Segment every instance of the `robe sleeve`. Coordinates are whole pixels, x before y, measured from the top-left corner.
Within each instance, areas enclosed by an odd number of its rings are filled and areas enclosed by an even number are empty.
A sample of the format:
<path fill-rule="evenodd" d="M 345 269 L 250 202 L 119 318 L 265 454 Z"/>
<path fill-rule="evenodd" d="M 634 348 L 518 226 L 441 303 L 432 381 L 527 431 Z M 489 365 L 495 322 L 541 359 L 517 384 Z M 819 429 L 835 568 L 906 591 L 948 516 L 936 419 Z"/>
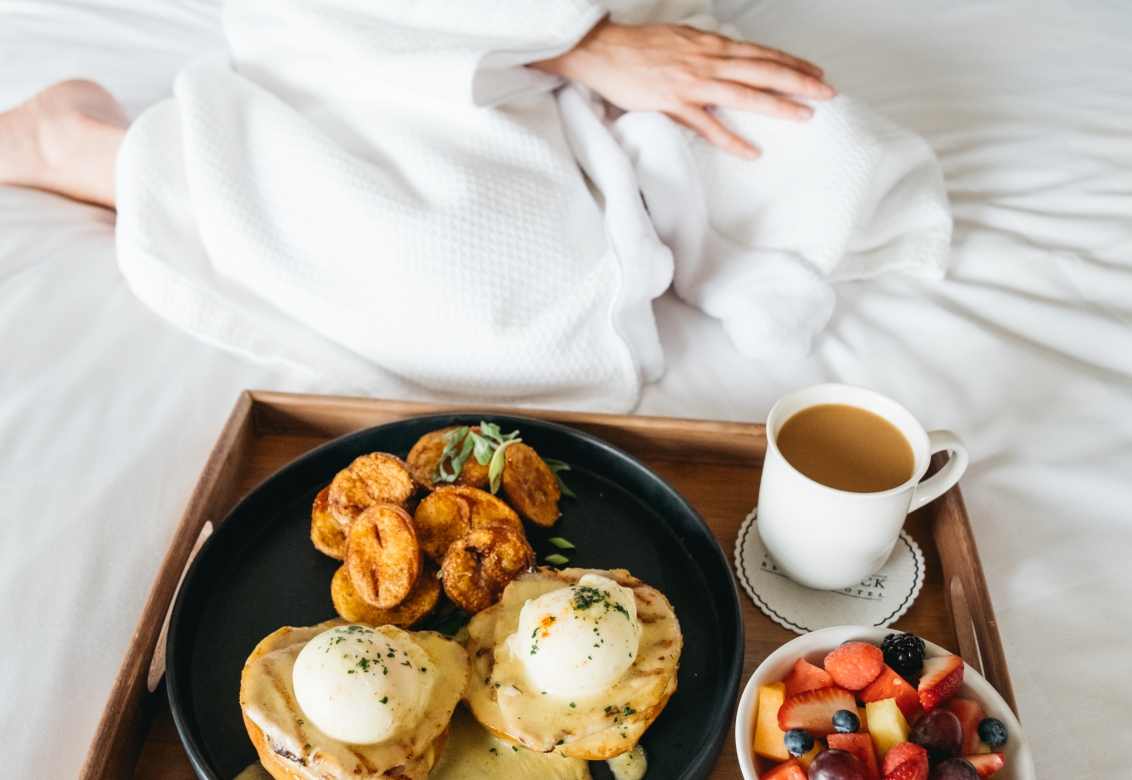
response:
<path fill-rule="evenodd" d="M 228 0 L 222 18 L 234 69 L 275 92 L 317 92 L 319 73 L 351 73 L 349 89 L 404 93 L 413 96 L 489 106 L 531 91 L 547 91 L 560 85 L 560 79 L 524 66 L 569 51 L 608 11 L 594 0 L 404 0 L 398 2 L 362 0 Z"/>

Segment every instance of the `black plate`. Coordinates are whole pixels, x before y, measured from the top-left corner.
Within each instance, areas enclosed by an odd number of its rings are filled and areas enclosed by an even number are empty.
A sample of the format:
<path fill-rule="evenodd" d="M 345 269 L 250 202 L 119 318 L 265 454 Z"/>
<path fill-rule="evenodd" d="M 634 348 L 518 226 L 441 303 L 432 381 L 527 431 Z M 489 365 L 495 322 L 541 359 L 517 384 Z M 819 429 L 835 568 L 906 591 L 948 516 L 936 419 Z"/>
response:
<path fill-rule="evenodd" d="M 685 642 L 680 664 L 678 691 L 641 741 L 649 755 L 649 778 L 695 780 L 707 777 L 725 742 L 738 691 L 743 658 L 743 632 L 739 598 L 725 555 L 702 518 L 671 486 L 635 459 L 596 438 L 557 424 L 486 413 L 433 415 L 382 425 L 328 442 L 277 471 L 242 500 L 207 541 L 187 573 L 174 608 L 168 636 L 167 681 L 173 717 L 197 774 L 206 780 L 230 780 L 257 757 L 243 724 L 238 699 L 240 673 L 245 660 L 261 639 L 283 625 L 307 626 L 335 617 L 328 586 L 339 563 L 315 551 L 309 539 L 310 508 L 316 493 L 357 456 L 377 450 L 404 456 L 421 435 L 445 426 L 497 422 L 505 432 L 519 428 L 523 439 L 545 457 L 566 461 L 573 469 L 562 476 L 578 497 L 561 500 L 562 517 L 551 531 L 528 526 L 528 535 L 540 560 L 557 550 L 546 539 L 561 535 L 575 544 L 568 565 L 592 568 L 623 568 L 668 596 L 680 622 Z M 604 763 L 592 763 L 595 778 L 610 777 Z"/>

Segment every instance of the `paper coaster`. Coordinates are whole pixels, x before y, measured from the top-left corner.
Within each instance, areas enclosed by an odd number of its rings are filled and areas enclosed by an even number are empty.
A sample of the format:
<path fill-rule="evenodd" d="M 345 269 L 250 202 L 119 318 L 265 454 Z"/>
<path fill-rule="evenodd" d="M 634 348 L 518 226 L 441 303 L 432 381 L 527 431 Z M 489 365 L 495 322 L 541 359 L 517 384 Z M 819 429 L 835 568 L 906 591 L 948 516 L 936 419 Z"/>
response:
<path fill-rule="evenodd" d="M 891 556 L 881 569 L 859 585 L 835 591 L 814 590 L 796 583 L 780 572 L 764 546 L 757 528 L 757 508 L 748 515 L 739 532 L 735 550 L 735 565 L 739 580 L 756 605 L 775 622 L 799 634 L 834 626 L 847 625 L 888 626 L 904 614 L 919 594 L 924 580 L 924 560 L 920 548 L 906 532 L 902 531 Z"/>

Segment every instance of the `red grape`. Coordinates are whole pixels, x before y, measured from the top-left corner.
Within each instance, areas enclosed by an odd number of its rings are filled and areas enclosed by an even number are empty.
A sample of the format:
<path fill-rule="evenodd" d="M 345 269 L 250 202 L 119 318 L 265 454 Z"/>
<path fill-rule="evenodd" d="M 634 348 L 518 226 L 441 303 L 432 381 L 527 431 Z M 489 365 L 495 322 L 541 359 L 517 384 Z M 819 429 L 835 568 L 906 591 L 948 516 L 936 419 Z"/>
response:
<path fill-rule="evenodd" d="M 963 729 L 957 717 L 950 711 L 940 708 L 927 713 L 917 722 L 910 735 L 909 741 L 928 750 L 929 759 L 933 764 L 944 760 L 957 754 L 963 743 Z"/>
<path fill-rule="evenodd" d="M 847 751 L 838 749 L 831 749 L 818 754 L 811 762 L 808 773 L 808 780 L 868 780 L 864 768 L 855 756 Z"/>

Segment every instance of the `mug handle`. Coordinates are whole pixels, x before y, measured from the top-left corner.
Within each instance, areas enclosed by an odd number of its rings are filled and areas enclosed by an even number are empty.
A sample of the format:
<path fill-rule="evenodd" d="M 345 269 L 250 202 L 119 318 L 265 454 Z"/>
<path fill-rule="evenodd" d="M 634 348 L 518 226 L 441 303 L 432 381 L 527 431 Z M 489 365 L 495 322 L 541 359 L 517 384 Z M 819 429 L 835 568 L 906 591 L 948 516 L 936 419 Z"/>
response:
<path fill-rule="evenodd" d="M 964 472 L 969 462 L 968 452 L 961 439 L 954 433 L 944 430 L 928 432 L 930 455 L 946 450 L 949 455 L 949 461 L 934 475 L 916 486 L 909 508 L 909 513 L 936 499 L 956 484 Z"/>

